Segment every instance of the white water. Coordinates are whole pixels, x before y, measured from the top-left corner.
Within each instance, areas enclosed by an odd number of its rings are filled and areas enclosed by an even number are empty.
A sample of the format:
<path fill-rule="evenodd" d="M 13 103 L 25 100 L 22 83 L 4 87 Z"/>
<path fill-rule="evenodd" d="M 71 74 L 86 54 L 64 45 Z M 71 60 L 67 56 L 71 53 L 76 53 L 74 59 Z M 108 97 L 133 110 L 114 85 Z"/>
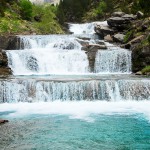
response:
<path fill-rule="evenodd" d="M 13 71 L 13 74 L 16 75 L 30 75 L 34 74 L 38 75 L 55 74 L 77 74 L 86 73 L 88 72 L 88 68 L 89 62 L 88 64 L 87 56 L 85 53 L 85 52 L 77 50 L 58 50 L 60 49 L 55 50 L 51 50 L 47 48 L 43 49 L 37 49 L 13 51 L 9 51 L 8 50 L 7 55 L 9 59 L 9 65 Z"/>
<path fill-rule="evenodd" d="M 111 50 L 111 46 L 110 49 L 106 51 L 107 50 L 99 50 L 96 55 L 95 64 L 95 72 L 98 73 L 103 73 L 107 74 L 112 73 L 127 73 L 125 74 L 129 73 L 130 75 L 131 71 L 131 52 L 120 48 L 112 49 Z"/>
<path fill-rule="evenodd" d="M 96 100 L 101 101 L 105 100 L 106 101 L 116 101 L 137 100 L 150 100 L 150 80 L 144 80 L 122 79 L 104 79 L 98 80 L 84 81 L 84 79 L 80 81 L 76 80 L 76 81 L 47 80 L 43 81 L 41 78 L 41 80 L 29 79 L 25 80 L 17 79 L 10 79 L 12 80 L 4 81 L 0 81 L 0 103 L 6 102 L 10 103 L 25 102 L 44 102 L 60 100 L 63 101 L 76 101 L 87 100 L 91 101 Z"/>
<path fill-rule="evenodd" d="M 105 22 L 94 22 L 90 23 L 78 24 L 69 24 L 70 28 L 69 27 L 70 32 L 74 33 L 75 34 L 94 34 L 95 33 L 94 28 L 95 24 L 107 25 L 107 21 L 103 21 Z"/>
<path fill-rule="evenodd" d="M 99 101 L 93 102 L 84 101 L 76 102 L 66 102 L 54 101 L 56 102 L 51 102 L 43 103 L 45 102 L 35 103 L 27 103 L 7 104 L 1 104 L 0 107 L 0 112 L 12 112 L 7 116 L 10 117 L 21 117 L 25 115 L 39 114 L 50 115 L 69 115 L 71 119 L 81 119 L 89 121 L 94 121 L 91 115 L 96 115 L 100 114 L 107 115 L 114 115 L 118 114 L 123 115 L 123 114 L 127 115 L 138 114 L 143 114 L 143 115 L 150 123 L 150 111 L 149 107 L 150 103 L 149 101 L 136 102 L 138 101 L 114 102 Z"/>

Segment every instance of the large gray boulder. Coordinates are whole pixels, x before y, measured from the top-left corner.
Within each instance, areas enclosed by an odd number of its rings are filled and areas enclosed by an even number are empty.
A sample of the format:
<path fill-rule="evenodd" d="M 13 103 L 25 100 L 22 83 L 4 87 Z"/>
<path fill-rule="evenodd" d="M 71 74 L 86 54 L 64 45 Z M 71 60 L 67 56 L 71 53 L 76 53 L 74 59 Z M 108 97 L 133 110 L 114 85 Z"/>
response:
<path fill-rule="evenodd" d="M 107 22 L 109 26 L 118 29 L 116 30 L 121 30 L 127 28 L 128 26 L 131 22 L 132 21 L 128 18 L 118 17 L 112 17 L 108 19 Z"/>
<path fill-rule="evenodd" d="M 94 28 L 95 32 L 102 38 L 103 38 L 109 34 L 109 35 L 113 35 L 115 31 L 108 26 L 107 26 L 96 24 Z"/>

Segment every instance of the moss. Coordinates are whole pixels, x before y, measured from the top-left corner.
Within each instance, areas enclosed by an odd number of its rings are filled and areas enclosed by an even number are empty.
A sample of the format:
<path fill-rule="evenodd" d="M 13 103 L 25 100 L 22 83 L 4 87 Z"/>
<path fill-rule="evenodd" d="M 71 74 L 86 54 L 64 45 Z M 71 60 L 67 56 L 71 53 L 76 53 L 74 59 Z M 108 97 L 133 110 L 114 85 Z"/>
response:
<path fill-rule="evenodd" d="M 147 66 L 141 70 L 142 74 L 150 73 L 150 66 Z"/>

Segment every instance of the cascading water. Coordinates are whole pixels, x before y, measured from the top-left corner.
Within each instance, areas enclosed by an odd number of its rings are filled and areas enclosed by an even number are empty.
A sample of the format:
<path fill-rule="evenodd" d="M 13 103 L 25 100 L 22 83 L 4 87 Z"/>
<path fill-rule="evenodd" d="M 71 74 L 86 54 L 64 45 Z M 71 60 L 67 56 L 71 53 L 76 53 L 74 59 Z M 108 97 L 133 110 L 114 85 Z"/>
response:
<path fill-rule="evenodd" d="M 71 81 L 58 81 L 44 80 L 46 81 L 38 80 L 20 80 L 22 79 L 17 80 L 13 79 L 14 80 L 6 81 L 0 81 L 0 97 L 1 103 L 6 102 L 43 102 L 54 101 L 58 100 L 65 101 L 69 100 L 73 101 L 90 100 L 103 100 L 110 101 L 131 100 L 150 100 L 150 81 L 145 79 L 141 81 L 136 79 L 118 79 L 114 79 L 110 80 L 110 79 L 101 80 L 77 81 L 79 80 Z"/>
<path fill-rule="evenodd" d="M 25 49 L 21 50 L 11 50 L 7 51 L 8 61 L 9 66 L 12 70 L 14 75 L 30 75 L 34 74 L 36 75 L 57 74 L 74 74 L 87 73 L 88 71 L 88 60 L 86 55 L 84 51 L 81 51 L 81 45 L 77 42 L 75 37 L 71 36 L 57 36 L 54 35 L 50 36 L 26 36 L 20 37 L 21 39 L 21 45 L 23 44 Z"/>
<path fill-rule="evenodd" d="M 131 53 L 130 51 L 115 47 L 117 48 L 115 49 L 110 47 L 109 50 L 99 50 L 96 55 L 95 66 L 95 72 L 98 73 L 124 73 L 128 74 L 126 73 L 131 73 Z"/>

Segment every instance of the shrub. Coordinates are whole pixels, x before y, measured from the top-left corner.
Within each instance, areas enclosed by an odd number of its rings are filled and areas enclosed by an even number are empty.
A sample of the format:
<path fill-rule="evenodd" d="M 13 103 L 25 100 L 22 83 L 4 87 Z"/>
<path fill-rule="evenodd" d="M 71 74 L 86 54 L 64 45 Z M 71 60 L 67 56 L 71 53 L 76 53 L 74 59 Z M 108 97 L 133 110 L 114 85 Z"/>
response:
<path fill-rule="evenodd" d="M 21 8 L 20 12 L 22 19 L 27 20 L 31 20 L 32 18 L 32 3 L 28 0 L 20 0 L 19 3 L 19 5 Z"/>
<path fill-rule="evenodd" d="M 142 72 L 141 70 L 142 74 L 146 74 L 146 73 L 150 72 L 150 66 L 146 66 L 143 70 L 142 68 Z"/>

